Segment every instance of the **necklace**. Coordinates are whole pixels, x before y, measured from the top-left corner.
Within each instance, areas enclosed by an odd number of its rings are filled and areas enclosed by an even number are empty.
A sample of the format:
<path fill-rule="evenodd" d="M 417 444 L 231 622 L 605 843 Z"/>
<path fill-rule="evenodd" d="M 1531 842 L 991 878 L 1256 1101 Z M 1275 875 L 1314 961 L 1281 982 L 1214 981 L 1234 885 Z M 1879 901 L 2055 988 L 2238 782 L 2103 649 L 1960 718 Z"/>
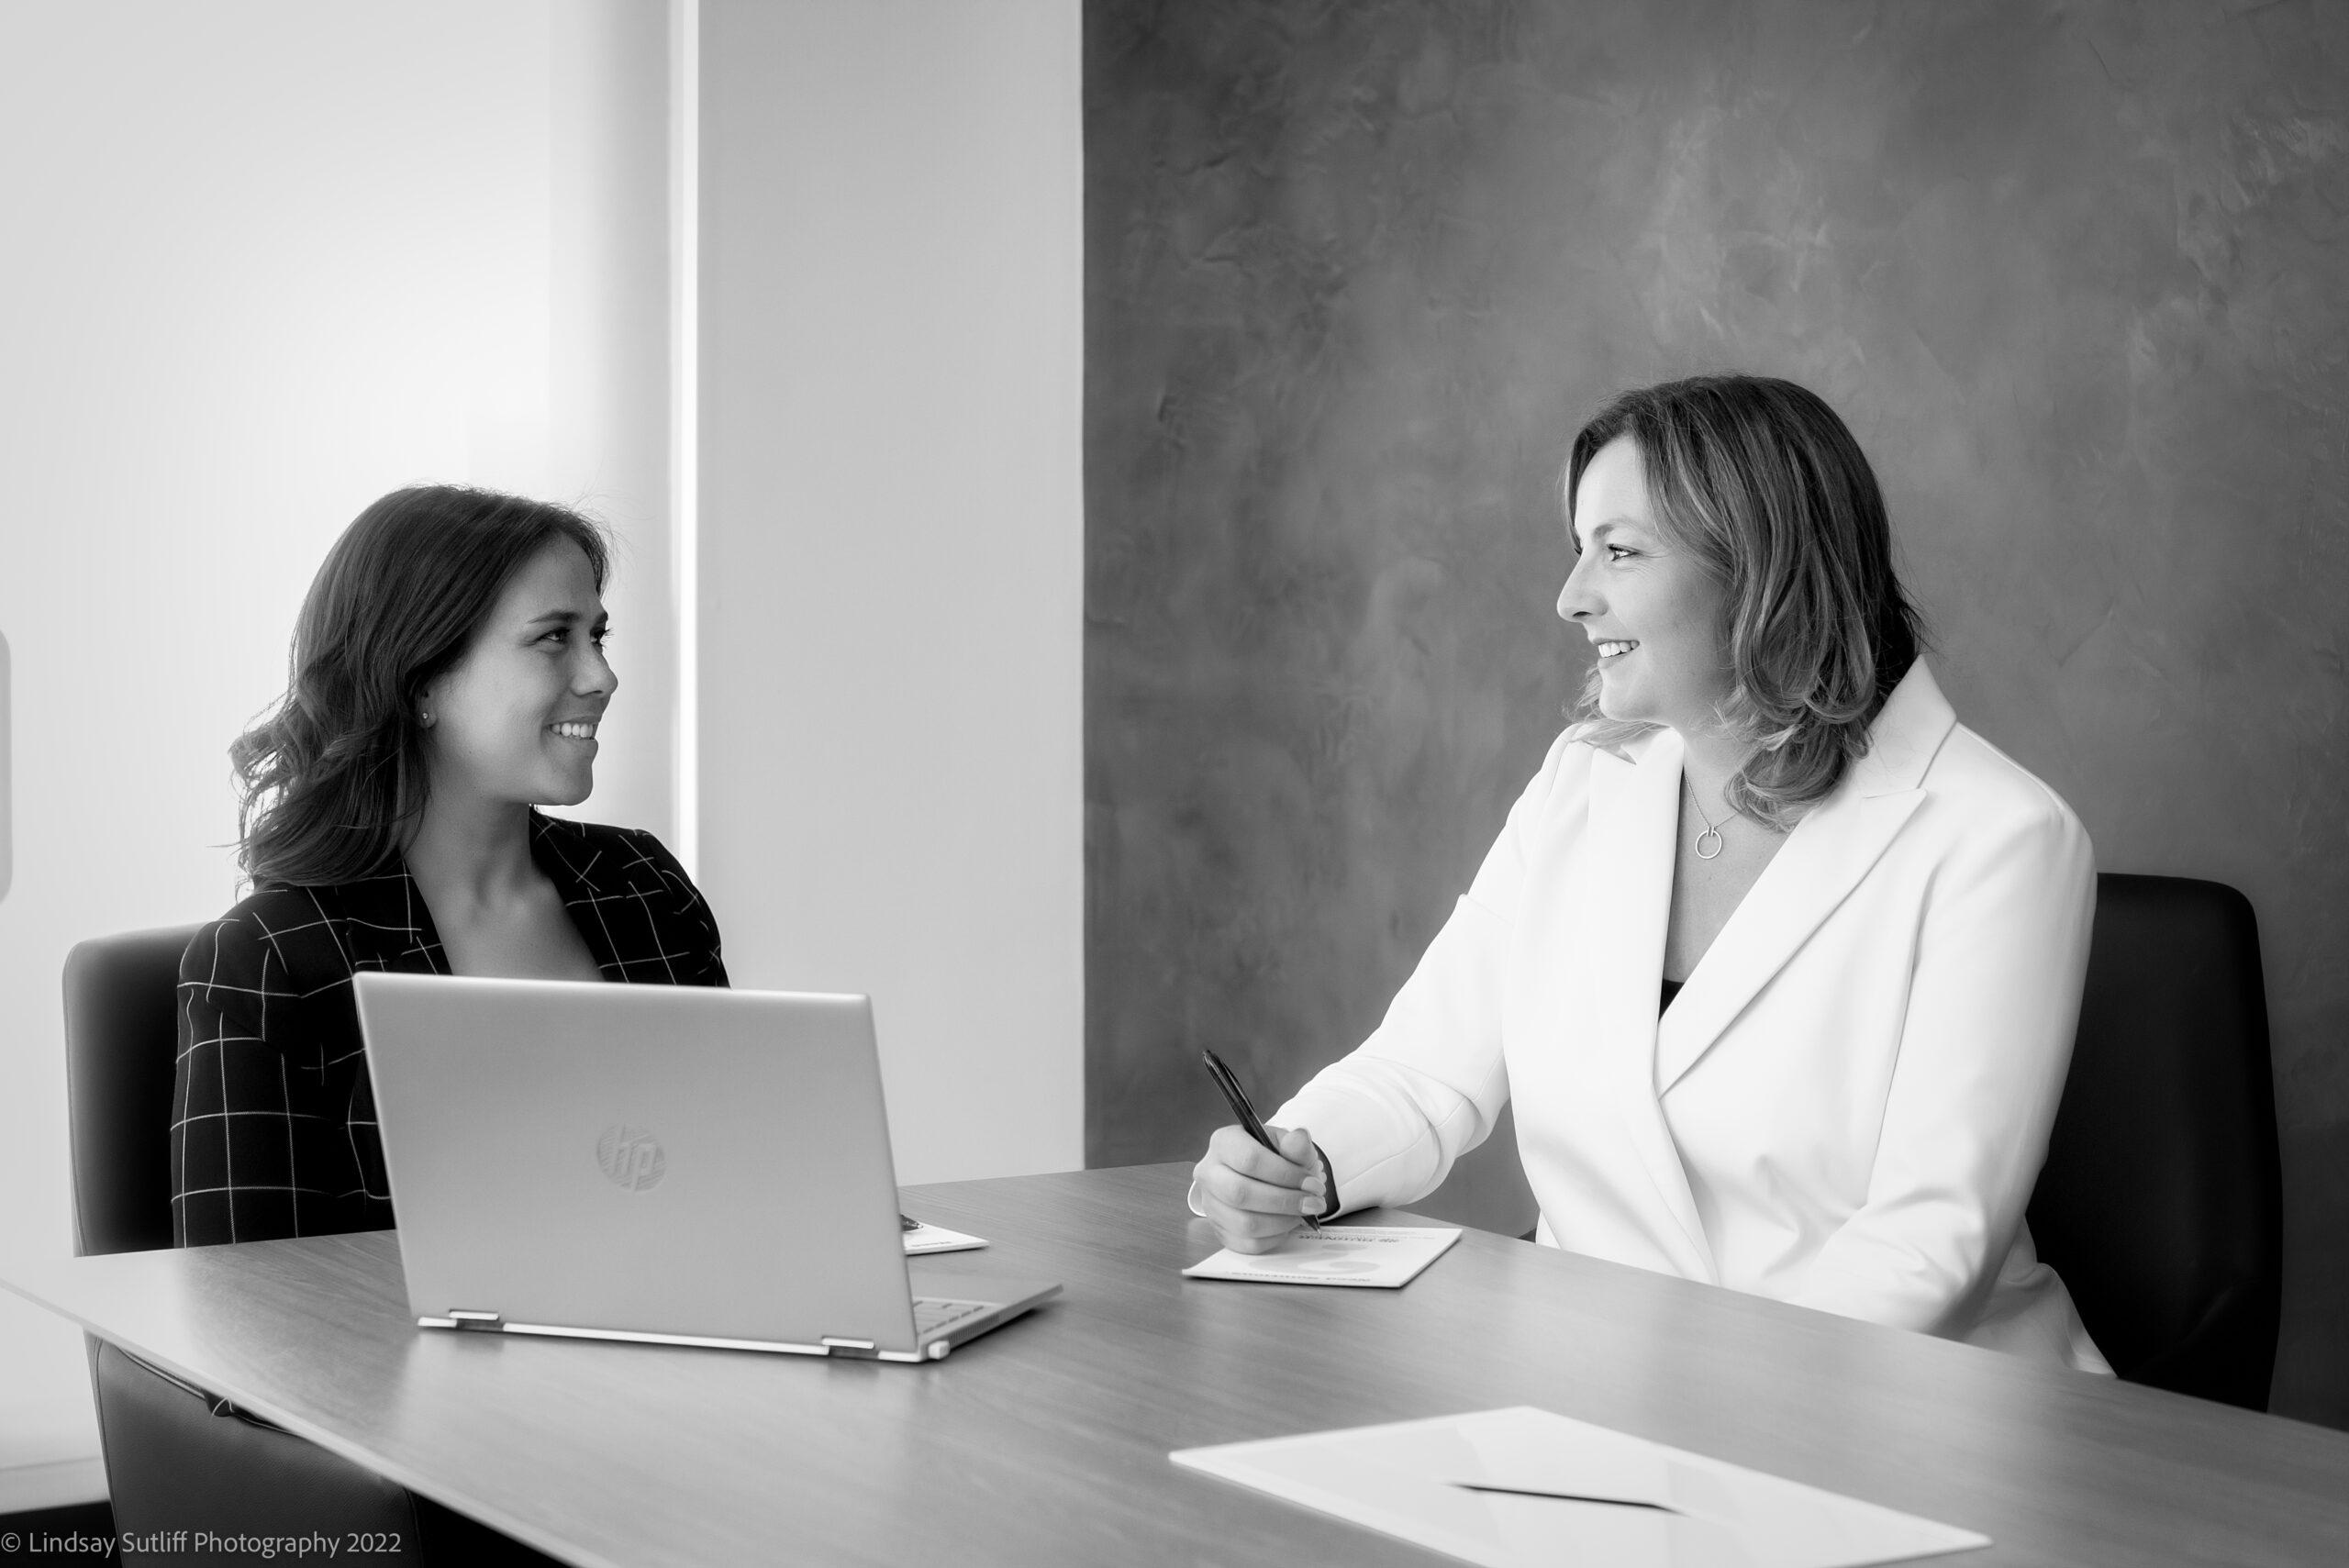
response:
<path fill-rule="evenodd" d="M 1718 857 L 1722 851 L 1723 840 L 1718 826 L 1706 817 L 1692 783 L 1684 776 L 1691 804 L 1705 826 L 1692 842 L 1692 848 L 1698 860 L 1709 861 Z M 1733 807 L 1730 816 L 1736 815 Z M 1709 839 L 1710 848 L 1706 847 Z"/>

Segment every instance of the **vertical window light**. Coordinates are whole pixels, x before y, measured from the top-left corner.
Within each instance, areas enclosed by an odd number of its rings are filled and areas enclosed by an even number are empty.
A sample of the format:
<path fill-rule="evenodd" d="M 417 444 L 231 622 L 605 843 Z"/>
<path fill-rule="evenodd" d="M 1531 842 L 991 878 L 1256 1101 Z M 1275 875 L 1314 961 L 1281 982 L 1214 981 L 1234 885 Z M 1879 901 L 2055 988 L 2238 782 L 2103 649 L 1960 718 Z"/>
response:
<path fill-rule="evenodd" d="M 675 853 L 690 876 L 700 876 L 699 657 L 698 417 L 700 23 L 699 0 L 672 0 L 673 50 L 672 286 L 672 516 L 677 662 L 674 783 Z"/>
<path fill-rule="evenodd" d="M 10 741 L 12 720 L 10 697 L 11 670 L 8 645 L 4 632 L 0 634 L 0 899 L 5 899 L 12 882 L 12 817 L 10 806 L 12 766 Z"/>

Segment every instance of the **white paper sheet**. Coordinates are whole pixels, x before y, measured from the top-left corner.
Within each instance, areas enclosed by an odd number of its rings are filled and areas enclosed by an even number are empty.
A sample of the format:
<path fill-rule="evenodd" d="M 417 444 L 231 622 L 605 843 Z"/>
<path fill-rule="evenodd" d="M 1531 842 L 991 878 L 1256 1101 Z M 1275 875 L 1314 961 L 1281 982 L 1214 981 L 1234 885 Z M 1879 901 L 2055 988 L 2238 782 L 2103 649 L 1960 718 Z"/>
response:
<path fill-rule="evenodd" d="M 1250 1256 L 1224 1249 L 1182 1271 L 1186 1277 L 1395 1289 L 1408 1284 L 1461 1237 L 1458 1228 L 1369 1227 L 1324 1225 L 1318 1237 L 1301 1229 L 1275 1251 Z"/>
<path fill-rule="evenodd" d="M 1856 1568 L 1985 1547 L 1987 1537 L 1531 1407 L 1512 1407 L 1459 1416 L 1175 1451 L 1173 1462 L 1489 1568 L 1567 1564 L 1647 1568 Z M 1597 1502 L 1468 1490 L 1461 1481 L 1621 1500 Z"/>
<path fill-rule="evenodd" d="M 924 1223 L 902 1233 L 905 1252 L 908 1255 L 944 1252 L 984 1248 L 990 1244 L 985 1239 Z"/>

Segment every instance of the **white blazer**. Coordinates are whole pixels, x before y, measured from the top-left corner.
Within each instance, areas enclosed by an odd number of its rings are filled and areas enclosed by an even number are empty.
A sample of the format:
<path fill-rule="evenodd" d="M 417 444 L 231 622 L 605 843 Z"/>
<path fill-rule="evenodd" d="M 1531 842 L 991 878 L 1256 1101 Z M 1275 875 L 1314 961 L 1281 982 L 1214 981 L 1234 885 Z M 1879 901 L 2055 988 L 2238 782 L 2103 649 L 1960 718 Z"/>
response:
<path fill-rule="evenodd" d="M 1902 679 L 1872 727 L 1870 751 L 1793 830 L 1659 1020 L 1659 996 L 1681 792 L 1682 740 L 1667 728 L 1638 739 L 1620 756 L 1561 737 L 1516 805 L 1469 889 L 1366 1042 L 1318 1074 L 1272 1119 L 1311 1131 L 1347 1207 L 1408 1203 L 1433 1190 L 1514 1096 L 1520 1156 L 1542 1213 L 1539 1240 L 1578 1252 L 2093 1371 L 2107 1371 L 2054 1271 L 2038 1262 L 2023 1220 L 2068 1065 L 2093 919 L 2094 866 L 2086 831 L 2054 792 L 1960 724 L 1920 661 Z"/>

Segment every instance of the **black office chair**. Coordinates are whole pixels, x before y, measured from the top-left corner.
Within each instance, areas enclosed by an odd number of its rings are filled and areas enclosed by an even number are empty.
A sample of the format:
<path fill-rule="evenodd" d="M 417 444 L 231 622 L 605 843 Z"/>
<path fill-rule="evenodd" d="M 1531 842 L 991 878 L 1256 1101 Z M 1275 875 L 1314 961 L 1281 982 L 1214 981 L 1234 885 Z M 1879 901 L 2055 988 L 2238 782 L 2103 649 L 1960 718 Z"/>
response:
<path fill-rule="evenodd" d="M 144 1535 L 192 1530 L 283 1537 L 321 1530 L 397 1535 L 404 1550 L 369 1562 L 425 1562 L 417 1500 L 406 1490 L 312 1443 L 240 1413 L 218 1399 L 94 1337 L 88 1345 L 116 1530 Z M 63 975 L 76 1255 L 163 1248 L 172 1244 L 169 1134 L 176 1047 L 176 987 L 180 960 L 195 927 L 134 932 L 82 942 L 69 953 Z M 141 1562 L 213 1564 L 217 1557 L 193 1552 L 142 1555 Z M 427 1509 L 436 1545 L 452 1533 Z"/>
<path fill-rule="evenodd" d="M 173 1244 L 168 1140 L 175 1061 L 176 984 L 181 956 L 198 927 L 175 927 L 86 940 L 71 950 L 64 971 L 64 1007 L 76 1253 L 84 1256 L 166 1248 Z"/>
<path fill-rule="evenodd" d="M 2280 1308 L 2281 1186 L 2266 1006 L 2255 917 L 2241 893 L 2215 882 L 2103 873 L 2075 1055 L 2028 1219 L 2040 1256 L 2061 1274 L 2097 1343 L 2122 1379 L 2264 1411 L 2275 1361 Z"/>

